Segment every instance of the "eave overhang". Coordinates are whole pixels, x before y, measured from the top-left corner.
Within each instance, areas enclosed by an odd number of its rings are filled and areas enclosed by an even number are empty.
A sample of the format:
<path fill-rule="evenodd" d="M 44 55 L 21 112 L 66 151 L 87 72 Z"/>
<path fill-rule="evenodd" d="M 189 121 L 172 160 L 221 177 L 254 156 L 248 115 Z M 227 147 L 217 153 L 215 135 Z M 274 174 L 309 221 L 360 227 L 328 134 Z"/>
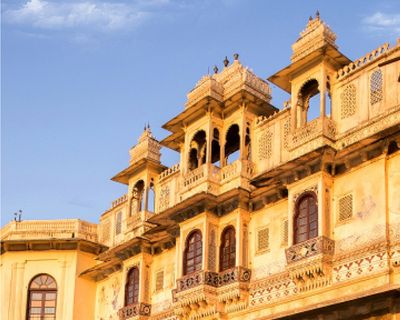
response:
<path fill-rule="evenodd" d="M 329 44 L 326 45 L 312 52 L 308 55 L 291 64 L 277 72 L 273 75 L 266 79 L 268 80 L 286 92 L 291 93 L 291 83 L 292 75 L 309 65 L 322 58 L 328 58 L 330 62 L 334 65 L 337 70 L 348 64 L 353 62 L 343 54 L 336 48 Z"/>
<path fill-rule="evenodd" d="M 77 238 L 69 238 L 61 239 L 49 238 L 47 239 L 29 239 L 7 240 L 1 240 L 1 254 L 10 251 L 35 251 L 58 250 L 76 250 L 91 253 L 97 255 L 109 248 L 99 243 Z"/>
<path fill-rule="evenodd" d="M 247 102 L 247 109 L 258 115 L 263 115 L 268 116 L 280 110 L 268 102 L 252 94 L 244 89 L 242 89 L 235 93 L 225 100 L 221 102 L 210 97 L 205 97 L 185 110 L 163 125 L 162 127 L 173 133 L 161 141 L 160 144 L 164 146 L 179 152 L 180 150 L 180 145 L 184 140 L 184 128 L 188 125 L 204 116 L 209 112 L 212 112 L 214 116 L 221 118 L 235 110 L 236 102 L 240 100 Z"/>
<path fill-rule="evenodd" d="M 111 179 L 112 181 L 119 182 L 124 184 L 128 184 L 129 182 L 129 178 L 140 171 L 147 169 L 153 169 L 159 172 L 160 173 L 166 169 L 167 169 L 167 167 L 156 161 L 149 159 L 144 158 L 132 164 L 128 167 L 124 169 L 113 177 Z"/>

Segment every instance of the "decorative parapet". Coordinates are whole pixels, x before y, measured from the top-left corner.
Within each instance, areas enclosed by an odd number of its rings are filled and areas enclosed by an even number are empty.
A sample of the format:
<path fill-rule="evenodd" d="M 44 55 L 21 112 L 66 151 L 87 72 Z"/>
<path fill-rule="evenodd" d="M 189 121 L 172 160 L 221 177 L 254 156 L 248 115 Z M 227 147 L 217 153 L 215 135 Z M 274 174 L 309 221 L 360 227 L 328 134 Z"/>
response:
<path fill-rule="evenodd" d="M 364 66 L 375 60 L 389 50 L 389 43 L 385 43 L 379 47 L 362 57 L 349 64 L 338 70 L 336 74 L 336 78 L 337 80 L 341 80 L 354 72 Z"/>
<path fill-rule="evenodd" d="M 164 180 L 168 177 L 180 171 L 180 167 L 179 163 L 178 163 L 160 173 L 159 178 L 159 180 L 160 182 Z"/>
<path fill-rule="evenodd" d="M 300 37 L 292 46 L 293 53 L 291 59 L 292 63 L 297 61 L 308 55 L 312 52 L 329 44 L 330 45 L 336 48 L 335 39 L 336 41 L 336 35 L 330 28 L 326 23 L 321 20 L 318 13 L 315 19 L 310 18 L 306 27 L 300 34 Z"/>
<path fill-rule="evenodd" d="M 129 195 L 125 194 L 113 201 L 112 202 L 112 208 L 113 208 L 127 201 L 128 200 L 128 196 Z"/>
<path fill-rule="evenodd" d="M 215 79 L 211 76 L 207 75 L 202 78 L 196 85 L 196 86 L 192 91 L 188 93 L 187 98 L 188 100 L 186 104 L 186 108 L 188 108 L 195 104 L 201 100 L 206 97 L 210 97 L 216 100 L 221 102 L 223 101 L 224 89 L 222 85 Z"/>
<path fill-rule="evenodd" d="M 296 129 L 290 133 L 290 140 L 289 148 L 292 150 L 319 137 L 324 137 L 334 141 L 336 134 L 336 126 L 333 120 L 325 117 L 319 117 L 305 124 L 305 126 Z"/>
<path fill-rule="evenodd" d="M 87 240 L 94 242 L 98 242 L 97 229 L 97 224 L 82 221 L 78 219 L 66 219 L 64 220 L 43 220 L 21 221 L 22 222 L 13 221 L 6 225 L 1 231 L 1 240 L 26 240 L 47 239 L 51 238 L 66 239 L 70 238 Z"/>
<path fill-rule="evenodd" d="M 130 154 L 130 165 L 132 165 L 143 159 L 152 160 L 159 163 L 161 155 L 160 151 L 161 147 L 159 142 L 153 136 L 149 126 L 146 126 L 141 136 L 139 137 L 138 142 L 135 146 L 131 148 L 129 152 Z"/>
<path fill-rule="evenodd" d="M 205 98 L 212 98 L 220 102 L 222 102 L 228 99 L 233 95 L 242 90 L 248 91 L 248 92 L 262 100 L 269 102 L 271 99 L 271 89 L 266 81 L 256 76 L 254 72 L 245 67 L 236 59 L 230 66 L 223 69 L 221 73 L 217 73 L 212 75 L 206 75 L 197 83 L 195 87 L 187 96 L 187 101 L 185 107 L 188 108 L 194 105 Z"/>
<path fill-rule="evenodd" d="M 334 241 L 326 237 L 320 236 L 292 246 L 286 250 L 287 269 L 290 277 L 293 280 L 300 291 L 310 290 L 329 285 L 331 283 L 332 267 L 332 259 L 334 252 Z"/>
<path fill-rule="evenodd" d="M 150 316 L 151 312 L 151 305 L 149 304 L 141 303 L 137 303 L 135 304 L 129 305 L 122 308 L 118 311 L 118 316 L 120 320 L 131 319 L 133 318 L 138 319 L 146 319 Z"/>

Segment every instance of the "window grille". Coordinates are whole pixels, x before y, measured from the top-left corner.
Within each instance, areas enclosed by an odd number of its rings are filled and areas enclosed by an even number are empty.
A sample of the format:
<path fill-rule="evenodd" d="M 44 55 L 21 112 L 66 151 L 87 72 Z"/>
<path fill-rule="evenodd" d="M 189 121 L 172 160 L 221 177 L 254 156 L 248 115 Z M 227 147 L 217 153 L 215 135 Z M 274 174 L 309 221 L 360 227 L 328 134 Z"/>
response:
<path fill-rule="evenodd" d="M 346 221 L 352 218 L 353 210 L 353 195 L 351 194 L 347 194 L 339 199 L 338 202 L 338 221 L 341 222 Z"/>
<path fill-rule="evenodd" d="M 381 101 L 383 97 L 383 80 L 382 71 L 379 69 L 374 71 L 371 75 L 370 80 L 370 101 L 371 105 L 373 105 Z"/>
<path fill-rule="evenodd" d="M 341 94 L 341 119 L 344 119 L 350 117 L 354 115 L 356 111 L 356 88 L 354 84 L 348 84 L 343 90 Z"/>
<path fill-rule="evenodd" d="M 164 272 L 163 270 L 156 272 L 156 291 L 159 291 L 163 289 L 164 285 Z"/>
<path fill-rule="evenodd" d="M 258 252 L 265 251 L 269 249 L 269 228 L 266 227 L 257 231 L 257 250 Z"/>

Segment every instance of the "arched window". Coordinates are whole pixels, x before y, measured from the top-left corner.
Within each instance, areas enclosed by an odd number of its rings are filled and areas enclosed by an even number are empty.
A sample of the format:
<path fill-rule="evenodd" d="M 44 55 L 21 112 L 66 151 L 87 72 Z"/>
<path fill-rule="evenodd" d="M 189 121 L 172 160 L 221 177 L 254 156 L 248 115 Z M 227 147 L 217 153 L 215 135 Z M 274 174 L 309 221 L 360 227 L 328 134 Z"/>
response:
<path fill-rule="evenodd" d="M 184 275 L 190 274 L 195 272 L 201 270 L 202 266 L 202 238 L 200 230 L 195 230 L 187 236 L 186 244 L 184 252 L 183 271 Z"/>
<path fill-rule="evenodd" d="M 317 199 L 315 193 L 311 192 L 307 192 L 301 196 L 298 200 L 296 204 L 296 213 L 294 219 L 294 244 L 298 243 L 317 237 L 318 233 L 318 214 Z"/>
<path fill-rule="evenodd" d="M 136 267 L 132 267 L 129 271 L 127 275 L 127 278 L 125 286 L 125 306 L 131 305 L 137 303 L 138 303 L 139 293 L 139 269 Z"/>
<path fill-rule="evenodd" d="M 28 301 L 27 320 L 36 319 L 56 319 L 56 312 L 57 290 L 57 285 L 54 279 L 49 275 L 45 274 L 41 274 L 33 278 L 29 286 Z"/>
<path fill-rule="evenodd" d="M 221 236 L 220 255 L 220 271 L 222 271 L 235 267 L 236 261 L 236 246 L 235 231 L 234 227 L 230 226 L 225 228 Z"/>

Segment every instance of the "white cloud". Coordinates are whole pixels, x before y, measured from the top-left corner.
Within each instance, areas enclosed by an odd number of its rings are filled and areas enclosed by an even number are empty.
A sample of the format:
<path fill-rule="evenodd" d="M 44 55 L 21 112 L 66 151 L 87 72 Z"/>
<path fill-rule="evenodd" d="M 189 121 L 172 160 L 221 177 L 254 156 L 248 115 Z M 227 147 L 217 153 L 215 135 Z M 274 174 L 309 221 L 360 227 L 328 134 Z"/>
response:
<path fill-rule="evenodd" d="M 393 34 L 398 35 L 400 34 L 400 13 L 387 14 L 389 13 L 376 12 L 370 16 L 363 18 L 363 22 L 367 27 L 369 31 Z"/>
<path fill-rule="evenodd" d="M 91 0 L 85 1 L 74 1 L 54 2 L 42 0 L 29 0 L 18 8 L 8 9 L 3 12 L 3 17 L 6 23 L 20 25 L 47 30 L 63 30 L 68 29 L 86 30 L 108 32 L 131 29 L 146 20 L 152 13 L 156 9 L 169 3 L 169 0 L 141 0 L 131 1 L 127 3 L 119 2 L 108 2 Z"/>

